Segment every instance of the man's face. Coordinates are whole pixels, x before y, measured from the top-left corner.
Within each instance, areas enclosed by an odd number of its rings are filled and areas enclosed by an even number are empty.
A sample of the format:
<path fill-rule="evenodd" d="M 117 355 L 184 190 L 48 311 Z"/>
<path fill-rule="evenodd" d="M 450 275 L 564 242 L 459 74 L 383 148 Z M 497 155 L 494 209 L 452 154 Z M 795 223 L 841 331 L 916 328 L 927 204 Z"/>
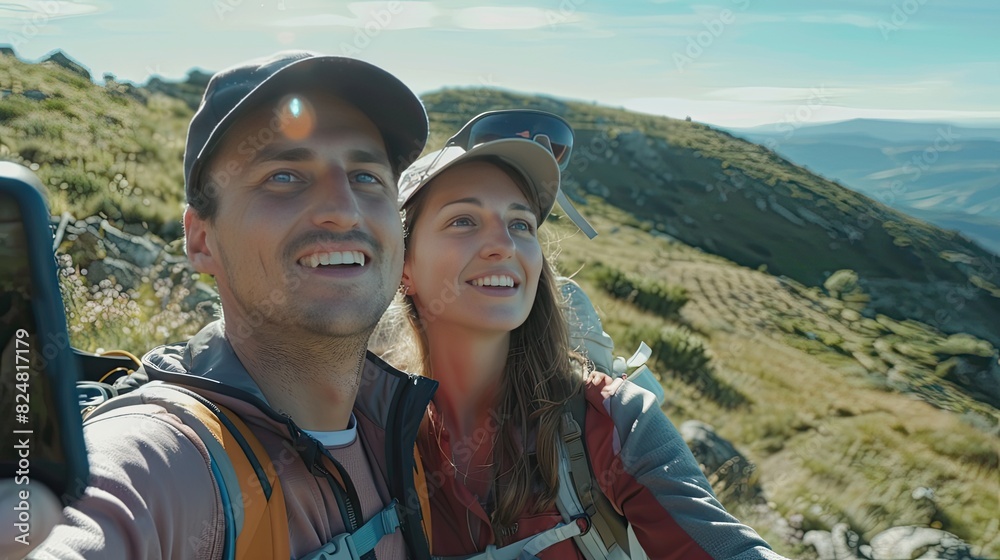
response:
<path fill-rule="evenodd" d="M 226 134 L 204 172 L 217 183 L 211 191 L 219 198 L 215 217 L 206 221 L 189 208 L 185 216 L 188 255 L 197 270 L 216 276 L 227 325 L 240 325 L 232 336 L 299 336 L 306 333 L 334 336 L 368 335 L 385 311 L 399 284 L 403 260 L 402 228 L 396 201 L 396 183 L 381 135 L 373 123 L 355 107 L 328 94 L 310 89 L 260 106 L 241 119 Z"/>

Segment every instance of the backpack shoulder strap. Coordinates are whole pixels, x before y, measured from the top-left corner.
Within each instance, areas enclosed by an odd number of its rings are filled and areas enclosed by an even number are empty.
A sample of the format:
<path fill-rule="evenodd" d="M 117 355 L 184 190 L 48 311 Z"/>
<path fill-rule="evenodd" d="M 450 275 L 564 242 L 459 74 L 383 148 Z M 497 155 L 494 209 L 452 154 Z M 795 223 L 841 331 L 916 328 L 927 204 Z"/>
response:
<path fill-rule="evenodd" d="M 663 387 L 645 364 L 652 353 L 652 349 L 642 341 L 638 350 L 628 359 L 614 356 L 614 342 L 604 329 L 597 311 L 589 297 L 578 284 L 569 278 L 559 277 L 557 281 L 565 301 L 563 311 L 569 330 L 570 346 L 587 358 L 593 368 L 613 377 L 620 377 L 633 370 L 627 377 L 628 380 L 654 393 L 659 404 L 663 404 L 665 397 Z"/>
<path fill-rule="evenodd" d="M 110 400 L 87 414 L 88 421 L 109 411 L 130 405 L 154 403 L 163 407 L 180 419 L 200 437 L 209 451 L 212 473 L 221 494 L 226 524 L 226 542 L 223 557 L 247 559 L 264 558 L 289 558 L 290 550 L 285 503 L 276 471 L 266 451 L 244 422 L 234 413 L 194 392 L 179 386 L 158 382 L 151 382 L 140 389 Z"/>
<path fill-rule="evenodd" d="M 429 493 L 426 475 L 423 465 L 418 446 L 414 445 L 414 484 L 419 501 L 422 514 L 421 519 L 422 529 L 427 540 L 428 550 L 433 550 L 432 546 L 433 542 L 432 519 Z"/>
<path fill-rule="evenodd" d="M 583 429 L 585 425 L 586 405 L 585 395 L 581 392 L 573 396 L 567 403 L 567 410 L 563 419 L 562 440 L 566 459 L 561 459 L 559 503 L 564 515 L 570 514 L 576 501 L 581 513 L 587 516 L 597 538 L 587 532 L 576 538 L 579 548 L 590 558 L 611 558 L 622 554 L 627 558 L 629 553 L 629 544 L 627 522 L 615 509 L 612 503 L 603 493 L 593 474 L 586 450 Z M 563 489 L 564 485 L 567 490 L 573 490 L 576 496 L 567 496 Z M 570 484 L 561 484 L 568 479 Z M 619 554 L 613 553 L 616 547 Z"/>

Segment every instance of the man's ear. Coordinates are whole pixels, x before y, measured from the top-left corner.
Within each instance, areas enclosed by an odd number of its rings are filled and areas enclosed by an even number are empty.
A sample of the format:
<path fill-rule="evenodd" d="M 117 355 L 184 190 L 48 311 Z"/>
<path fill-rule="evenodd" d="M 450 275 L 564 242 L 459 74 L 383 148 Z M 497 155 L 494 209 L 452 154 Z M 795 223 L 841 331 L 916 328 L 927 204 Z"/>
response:
<path fill-rule="evenodd" d="M 210 221 L 199 216 L 197 211 L 189 206 L 185 209 L 184 218 L 185 246 L 186 254 L 194 269 L 199 272 L 216 275 L 220 267 L 219 257 L 212 249 L 214 230 Z"/>

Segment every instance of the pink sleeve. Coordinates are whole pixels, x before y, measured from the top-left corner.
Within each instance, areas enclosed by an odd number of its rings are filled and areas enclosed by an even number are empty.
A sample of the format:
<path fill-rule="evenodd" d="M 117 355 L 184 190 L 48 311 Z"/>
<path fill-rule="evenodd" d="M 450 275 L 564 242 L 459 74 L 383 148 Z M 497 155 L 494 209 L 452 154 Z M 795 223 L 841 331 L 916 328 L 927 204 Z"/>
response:
<path fill-rule="evenodd" d="M 105 558 L 110 559 L 221 558 L 224 541 L 224 521 L 219 492 L 211 473 L 208 452 L 198 437 L 174 416 L 155 405 L 136 405 L 110 412 L 89 422 L 84 431 L 90 464 L 90 483 L 81 499 L 63 511 L 62 521 L 32 554 L 31 558 Z"/>

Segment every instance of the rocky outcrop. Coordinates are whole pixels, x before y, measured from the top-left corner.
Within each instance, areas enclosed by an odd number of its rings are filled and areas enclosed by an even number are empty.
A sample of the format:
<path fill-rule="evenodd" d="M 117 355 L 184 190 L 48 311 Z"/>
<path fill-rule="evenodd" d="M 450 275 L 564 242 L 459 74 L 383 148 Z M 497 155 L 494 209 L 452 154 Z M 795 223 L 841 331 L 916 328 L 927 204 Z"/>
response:
<path fill-rule="evenodd" d="M 53 218 L 53 224 L 61 224 L 56 241 L 60 252 L 67 254 L 90 286 L 97 286 L 107 279 L 113 285 L 119 285 L 122 292 L 132 292 L 155 279 L 169 279 L 170 284 L 179 288 L 183 293 L 182 304 L 189 309 L 211 312 L 211 308 L 218 296 L 214 289 L 207 284 L 198 280 L 198 276 L 185 257 L 178 252 L 180 247 L 175 243 L 173 249 L 149 232 L 137 235 L 123 231 L 136 229 L 128 226 L 119 229 L 101 217 L 92 217 L 82 220 L 76 220 L 68 216 Z"/>
<path fill-rule="evenodd" d="M 743 501 L 756 499 L 761 495 L 756 466 L 742 454 L 728 441 L 717 434 L 712 426 L 700 421 L 690 420 L 680 426 L 680 433 L 712 484 L 717 494 L 730 496 Z"/>
<path fill-rule="evenodd" d="M 924 527 L 907 526 L 892 528 L 882 532 L 872 538 L 870 546 L 870 559 L 875 560 L 885 560 L 902 558 L 911 559 L 934 559 L 961 560 L 973 558 L 969 545 L 954 535 L 945 531 Z"/>
<path fill-rule="evenodd" d="M 929 560 L 933 559 L 948 560 L 976 560 L 969 545 L 951 533 L 937 529 L 914 526 L 903 526 L 890 528 L 875 535 L 869 544 L 860 544 L 860 537 L 845 524 L 838 524 L 830 531 L 815 530 L 807 532 L 803 538 L 803 543 L 812 546 L 815 550 L 819 560 L 889 560 L 910 559 Z"/>
<path fill-rule="evenodd" d="M 43 60 L 42 63 L 51 63 L 66 69 L 91 81 L 91 73 L 83 65 L 75 61 L 67 55 L 62 50 L 56 50 Z"/>

